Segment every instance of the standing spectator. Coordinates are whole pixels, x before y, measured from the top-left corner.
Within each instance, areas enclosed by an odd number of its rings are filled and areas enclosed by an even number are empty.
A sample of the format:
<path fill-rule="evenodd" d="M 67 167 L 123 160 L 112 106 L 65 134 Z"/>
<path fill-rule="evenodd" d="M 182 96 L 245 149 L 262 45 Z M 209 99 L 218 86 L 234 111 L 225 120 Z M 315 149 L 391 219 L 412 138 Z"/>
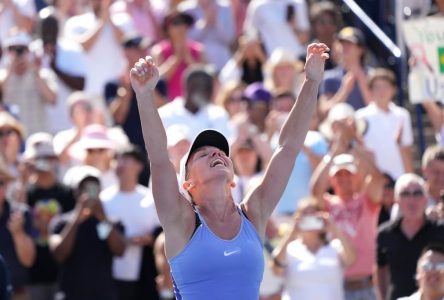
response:
<path fill-rule="evenodd" d="M 32 223 L 29 211 L 26 205 L 21 205 L 11 199 L 6 199 L 6 189 L 10 181 L 14 179 L 10 174 L 2 160 L 0 160 L 0 255 L 2 255 L 6 263 L 7 268 L 10 270 L 12 287 L 12 299 L 17 300 L 26 300 L 28 296 L 28 290 L 26 285 L 29 277 L 29 268 L 33 265 L 35 258 L 35 247 L 31 237 L 32 231 Z"/>
<path fill-rule="evenodd" d="M 2 256 L 0 254 L 0 299 L 7 300 L 11 300 L 11 294 L 12 288 L 10 280 L 9 270 L 8 270 L 5 262 Z"/>
<path fill-rule="evenodd" d="M 188 32 L 194 21 L 193 17 L 186 13 L 176 11 L 172 11 L 163 19 L 163 29 L 167 38 L 153 46 L 152 51 L 152 55 L 160 69 L 160 75 L 166 82 L 168 91 L 167 95 L 169 100 L 173 100 L 177 97 L 184 96 L 183 85 L 183 75 L 186 69 L 196 63 L 201 63 L 205 62 L 203 48 L 201 44 L 188 38 Z"/>
<path fill-rule="evenodd" d="M 125 68 L 125 59 L 120 42 L 123 36 L 122 31 L 111 17 L 110 12 L 110 7 L 111 0 L 88 0 L 87 3 L 91 7 L 92 11 L 83 14 L 74 16 L 66 21 L 63 35 L 80 43 L 84 50 L 85 55 L 86 75 L 85 92 L 91 95 L 96 101 L 94 105 L 102 108 L 105 106 L 102 98 L 104 87 L 106 83 L 117 78 Z"/>
<path fill-rule="evenodd" d="M 183 12 L 190 14 L 195 19 L 194 26 L 190 28 L 189 37 L 193 40 L 202 43 L 205 48 L 206 55 L 208 63 L 213 64 L 218 72 L 219 72 L 231 56 L 231 52 L 230 47 L 235 39 L 235 25 L 231 9 L 228 2 L 223 0 L 185 0 L 178 5 L 178 9 Z"/>
<path fill-rule="evenodd" d="M 392 219 L 393 212 L 392 211 L 395 203 L 394 198 L 394 193 L 395 181 L 389 174 L 385 173 L 383 173 L 384 178 L 385 181 L 384 186 L 384 190 L 381 203 L 381 208 L 378 221 L 378 225 L 380 225 Z"/>
<path fill-rule="evenodd" d="M 276 273 L 285 278 L 285 285 L 282 298 L 287 300 L 307 299 L 338 300 L 344 299 L 343 282 L 343 269 L 351 265 L 356 257 L 355 251 L 349 239 L 335 224 L 329 217 L 328 213 L 323 213 L 318 203 L 312 199 L 306 198 L 299 203 L 298 208 L 294 216 L 292 227 L 274 251 L 273 269 Z"/>
<path fill-rule="evenodd" d="M 119 179 L 118 184 L 105 189 L 100 195 L 106 214 L 110 220 L 122 223 L 125 229 L 126 248 L 122 257 L 114 258 L 113 267 L 113 277 L 116 281 L 118 300 L 158 299 L 155 280 L 156 274 L 153 252 L 154 235 L 155 231 L 160 225 L 152 197 L 151 190 L 137 183 L 139 174 L 143 169 L 146 155 L 136 146 L 129 146 L 118 153 L 116 172 Z M 144 248 L 148 248 L 149 256 L 144 258 L 147 260 L 142 270 L 142 261 Z M 147 278 L 140 277 L 143 272 L 149 272 Z"/>
<path fill-rule="evenodd" d="M 22 143 L 25 138 L 25 131 L 23 125 L 10 114 L 4 110 L 0 114 L 0 154 L 8 169 L 14 177 L 19 175 L 19 154 L 21 149 Z"/>
<path fill-rule="evenodd" d="M 68 185 L 75 181 L 77 176 L 77 172 L 82 169 L 83 165 L 93 166 L 93 167 L 98 169 L 101 173 L 100 180 L 102 188 L 106 188 L 111 186 L 117 184 L 118 180 L 115 173 L 114 158 L 115 150 L 117 145 L 110 137 L 111 134 L 105 126 L 98 124 L 91 124 L 83 130 L 76 149 L 77 151 L 81 151 L 83 155 L 80 165 L 74 166 L 67 171 L 63 178 L 63 182 Z"/>
<path fill-rule="evenodd" d="M 35 133 L 28 138 L 23 158 L 30 167 L 30 174 L 29 181 L 25 183 L 26 191 L 26 200 L 32 212 L 33 224 L 33 237 L 36 247 L 36 259 L 30 271 L 29 289 L 31 300 L 39 300 L 52 299 L 56 291 L 56 284 L 58 273 L 58 266 L 50 252 L 48 243 L 49 239 L 49 224 L 53 217 L 63 212 L 71 211 L 75 206 L 75 201 L 72 189 L 58 181 L 57 176 L 58 161 L 53 148 L 52 137 L 49 133 Z"/>
<path fill-rule="evenodd" d="M 135 32 L 153 42 L 157 42 L 160 38 L 162 33 L 160 24 L 164 14 L 163 10 L 155 6 L 156 2 L 160 2 L 153 0 L 117 0 L 111 6 L 111 11 L 114 16 L 124 18 L 123 14 L 126 14 L 128 24 L 124 27 L 128 27 L 127 32 Z"/>
<path fill-rule="evenodd" d="M 260 39 L 264 45 L 267 54 L 270 55 L 276 48 L 283 48 L 291 53 L 294 58 L 305 55 L 305 46 L 309 39 L 309 31 L 310 27 L 306 0 L 283 0 L 279 1 L 271 0 L 252 0 L 249 4 L 244 25 L 244 31 L 248 36 Z"/>
<path fill-rule="evenodd" d="M 327 45 L 331 49 L 330 54 L 332 59 L 326 62 L 326 70 L 330 70 L 336 67 L 337 59 L 335 54 L 333 45 L 337 34 L 339 30 L 342 26 L 342 20 L 340 12 L 340 8 L 336 6 L 333 2 L 327 1 L 320 1 L 312 4 L 310 8 L 310 15 L 312 32 L 312 36 L 313 42 L 321 42 Z"/>
<path fill-rule="evenodd" d="M 426 195 L 428 198 L 428 208 L 431 209 L 441 201 L 444 188 L 444 147 L 439 145 L 430 145 L 426 150 L 423 155 L 422 160 L 422 172 L 423 176 L 426 181 Z"/>
<path fill-rule="evenodd" d="M 312 178 L 312 189 L 314 197 L 321 200 L 321 204 L 325 206 L 330 213 L 334 221 L 351 240 L 356 251 L 356 261 L 345 270 L 345 300 L 361 299 L 372 300 L 377 299 L 372 282 L 372 277 L 374 266 L 374 257 L 376 257 L 376 245 L 377 225 L 383 188 L 383 177 L 368 155 L 361 147 L 357 146 L 352 150 L 353 155 L 345 153 L 344 144 L 339 141 L 332 145 L 331 154 L 317 166 Z M 334 194 L 326 193 L 330 184 Z"/>
<path fill-rule="evenodd" d="M 37 132 L 49 130 L 49 123 L 46 109 L 46 105 L 55 105 L 57 94 L 57 86 L 54 73 L 48 69 L 43 69 L 39 59 L 32 59 L 28 47 L 31 41 L 31 37 L 27 34 L 23 32 L 15 32 L 7 39 L 3 45 L 7 51 L 6 55 L 9 61 L 6 67 L 0 70 L 0 85 L 4 103 L 8 106 L 11 106 L 10 110 L 19 112 L 17 114 L 29 134 Z"/>
<path fill-rule="evenodd" d="M 47 108 L 48 117 L 50 124 L 50 132 L 54 134 L 59 131 L 70 128 L 72 125 L 66 108 L 68 96 L 75 90 L 83 90 L 85 83 L 85 78 L 86 68 L 83 51 L 79 44 L 68 39 L 59 37 L 59 22 L 55 11 L 46 10 L 46 13 L 40 13 L 38 27 L 39 38 L 30 46 L 32 50 L 42 61 L 42 67 L 49 68 L 56 74 L 57 90 L 57 95 L 55 104 Z"/>
<path fill-rule="evenodd" d="M 75 209 L 53 220 L 51 226 L 50 247 L 55 258 L 61 265 L 61 270 L 59 286 L 60 290 L 57 296 L 67 300 L 77 299 L 89 300 L 106 299 L 113 300 L 117 299 L 112 274 L 113 255 L 119 256 L 124 253 L 125 241 L 116 226 L 109 221 L 99 199 L 100 183 L 100 172 L 95 168 L 88 166 L 83 166 L 76 174 L 72 187 L 75 191 L 76 201 Z"/>
<path fill-rule="evenodd" d="M 407 109 L 399 106 L 392 102 L 396 94 L 396 81 L 394 73 L 387 69 L 377 68 L 370 74 L 368 84 L 370 91 L 371 101 L 367 106 L 356 111 L 356 117 L 366 120 L 368 127 L 363 137 L 366 147 L 373 152 L 376 164 L 381 171 L 389 173 L 395 179 L 405 173 L 413 171 L 412 145 L 413 143 L 413 132 L 410 115 Z M 380 147 L 383 143 L 384 147 Z"/>
<path fill-rule="evenodd" d="M 240 81 L 247 85 L 256 82 L 262 82 L 264 78 L 263 71 L 263 66 L 266 61 L 266 55 L 264 52 L 258 39 L 248 38 L 242 35 L 239 39 L 239 44 L 237 49 L 230 59 L 227 62 L 220 71 L 219 77 L 219 81 L 223 83 L 230 81 Z"/>
<path fill-rule="evenodd" d="M 265 82 L 265 86 L 273 95 L 281 92 L 290 92 L 297 96 L 303 81 L 303 63 L 290 55 L 292 54 L 281 48 L 277 48 L 272 53 L 270 57 L 267 61 L 264 67 L 266 76 Z"/>
<path fill-rule="evenodd" d="M 379 230 L 377 241 L 377 263 L 378 265 L 376 277 L 378 285 L 378 289 L 382 299 L 394 300 L 411 294 L 416 290 L 415 275 L 416 264 L 421 254 L 422 249 L 430 242 L 439 241 L 444 241 L 444 226 L 436 224 L 426 218 L 425 213 L 427 202 L 424 180 L 418 175 L 411 173 L 406 173 L 399 178 L 396 182 L 395 189 L 395 200 L 399 206 L 401 217 L 389 223 L 384 224 Z"/>
<path fill-rule="evenodd" d="M 265 133 L 265 121 L 270 109 L 270 104 L 272 97 L 270 91 L 266 89 L 262 83 L 257 82 L 249 85 L 245 89 L 243 97 L 247 103 L 247 108 L 246 112 L 248 121 L 253 125 L 250 129 L 261 133 Z"/>
<path fill-rule="evenodd" d="M 35 2 L 32 0 L 5 0 L 0 5 L 0 45 L 3 46 L 10 32 L 13 28 L 17 28 L 22 31 L 29 33 L 31 33 L 33 28 L 33 23 L 35 18 L 36 12 Z"/>
<path fill-rule="evenodd" d="M 346 102 L 352 106 L 355 110 L 365 107 L 370 101 L 370 93 L 368 87 L 367 78 L 368 68 L 365 64 L 366 44 L 364 35 L 359 29 L 351 27 L 345 27 L 338 33 L 336 42 L 334 44 L 333 50 L 336 53 L 339 65 L 335 68 L 326 72 L 320 88 L 319 108 L 322 120 L 327 115 L 329 110 L 336 104 L 342 102 Z"/>
<path fill-rule="evenodd" d="M 432 125 L 433 129 L 435 133 L 436 142 L 442 146 L 444 146 L 444 122 L 443 113 L 444 115 L 443 109 L 437 102 L 431 101 L 424 101 L 422 104 Z"/>
<path fill-rule="evenodd" d="M 444 299 L 444 246 L 441 242 L 440 244 L 433 244 L 426 246 L 422 254 L 417 263 L 416 278 L 418 282 L 419 289 L 412 296 L 400 298 L 397 300 L 437 300 Z"/>
<path fill-rule="evenodd" d="M 185 87 L 184 96 L 159 108 L 159 114 L 164 127 L 167 128 L 175 124 L 187 125 L 190 129 L 189 135 L 190 139 L 194 138 L 199 132 L 207 128 L 212 128 L 219 131 L 228 137 L 232 137 L 232 130 L 229 124 L 229 120 L 227 112 L 222 108 L 210 102 L 213 95 L 214 84 L 214 80 L 207 68 L 201 65 L 197 65 L 187 70 L 184 76 L 183 80 Z"/>

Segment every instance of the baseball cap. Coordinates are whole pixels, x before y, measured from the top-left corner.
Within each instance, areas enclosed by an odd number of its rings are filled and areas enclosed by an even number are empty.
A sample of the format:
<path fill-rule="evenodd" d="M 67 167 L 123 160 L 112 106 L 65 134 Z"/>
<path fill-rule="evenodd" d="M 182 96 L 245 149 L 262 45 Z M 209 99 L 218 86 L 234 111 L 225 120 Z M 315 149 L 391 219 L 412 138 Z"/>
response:
<path fill-rule="evenodd" d="M 264 88 L 263 84 L 259 82 L 255 82 L 247 86 L 244 92 L 243 97 L 249 101 L 252 102 L 262 102 L 269 103 L 272 97 L 271 93 L 266 89 Z"/>
<path fill-rule="evenodd" d="M 212 146 L 217 148 L 221 150 L 229 157 L 229 144 L 227 140 L 224 135 L 217 131 L 212 129 L 208 129 L 200 132 L 196 137 L 190 147 L 188 151 L 181 160 L 180 164 L 179 179 L 179 189 L 182 194 L 187 200 L 191 201 L 191 197 L 187 190 L 186 190 L 181 186 L 186 180 L 186 168 L 190 155 L 194 153 L 198 149 L 205 146 Z"/>
<path fill-rule="evenodd" d="M 353 174 L 356 174 L 358 170 L 357 169 L 354 158 L 351 154 L 349 154 L 343 153 L 345 154 L 340 154 L 334 157 L 332 161 L 332 163 L 329 170 L 329 176 L 334 176 L 338 171 L 342 170 L 346 170 Z"/>
<path fill-rule="evenodd" d="M 176 11 L 178 10 L 173 10 L 166 15 L 163 21 L 162 27 L 165 30 L 172 24 L 176 22 L 181 22 L 186 25 L 190 27 L 194 24 L 194 17 L 189 14 L 184 12 Z"/>
<path fill-rule="evenodd" d="M 44 132 L 39 132 L 31 135 L 27 140 L 25 146 L 25 150 L 23 154 L 23 159 L 32 159 L 46 157 L 56 157 L 53 145 L 53 138 L 51 134 Z"/>
<path fill-rule="evenodd" d="M 348 41 L 352 43 L 362 47 L 366 44 L 364 35 L 360 29 L 353 27 L 345 27 L 338 33 L 337 38 L 340 41 Z"/>
<path fill-rule="evenodd" d="M 6 48 L 13 46 L 29 46 L 29 45 L 32 41 L 32 40 L 31 36 L 27 33 L 22 31 L 17 31 L 12 33 L 4 40 L 3 47 Z"/>
<path fill-rule="evenodd" d="M 81 165 L 83 166 L 78 166 L 74 167 L 76 171 L 72 173 L 76 175 L 74 176 L 70 179 L 69 184 L 74 190 L 78 189 L 81 183 L 88 178 L 90 178 L 95 179 L 100 182 L 101 173 L 97 168 L 87 165 Z"/>
<path fill-rule="evenodd" d="M 150 46 L 151 42 L 148 38 L 141 35 L 137 33 L 128 33 L 123 37 L 121 45 L 125 48 L 139 48 L 141 49 L 146 48 Z"/>
<path fill-rule="evenodd" d="M 25 136 L 25 129 L 23 125 L 9 113 L 5 111 L 1 111 L 3 112 L 0 112 L 0 128 L 9 127 L 18 132 L 22 140 Z"/>

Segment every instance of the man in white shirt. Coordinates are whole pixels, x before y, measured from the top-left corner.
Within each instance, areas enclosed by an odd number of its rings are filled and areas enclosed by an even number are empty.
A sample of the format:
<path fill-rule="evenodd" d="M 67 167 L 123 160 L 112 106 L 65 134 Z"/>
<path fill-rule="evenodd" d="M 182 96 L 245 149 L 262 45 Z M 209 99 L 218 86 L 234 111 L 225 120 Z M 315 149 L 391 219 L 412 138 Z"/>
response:
<path fill-rule="evenodd" d="M 142 293 L 155 299 L 154 295 L 157 294 L 155 282 L 155 268 L 154 263 L 148 267 L 141 268 L 145 247 L 150 251 L 151 257 L 146 257 L 153 262 L 152 246 L 154 239 L 154 233 L 160 225 L 155 208 L 151 190 L 143 186 L 138 184 L 138 177 L 143 168 L 143 163 L 145 156 L 137 146 L 133 145 L 125 148 L 118 156 L 116 172 L 119 179 L 119 184 L 106 189 L 101 193 L 100 197 L 103 202 L 106 214 L 111 220 L 121 222 L 124 226 L 127 246 L 123 256 L 118 258 L 114 258 L 113 269 L 113 276 L 117 284 L 119 300 L 135 300 Z M 148 270 L 147 278 L 140 278 Z M 143 287 L 144 291 L 139 290 L 140 285 Z M 138 284 L 143 281 L 143 284 Z"/>
<path fill-rule="evenodd" d="M 201 131 L 207 129 L 214 129 L 220 132 L 229 139 L 233 137 L 232 130 L 229 124 L 229 118 L 227 113 L 223 108 L 211 103 L 211 99 L 214 85 L 213 78 L 209 71 L 206 67 L 198 65 L 188 68 L 183 77 L 184 89 L 184 97 L 176 98 L 171 102 L 159 108 L 159 114 L 165 129 L 176 124 L 189 126 L 189 138 L 192 140 Z"/>
<path fill-rule="evenodd" d="M 309 32 L 310 26 L 308 16 L 307 5 L 305 0 L 252 0 L 248 6 L 247 13 L 244 25 L 244 30 L 247 36 L 254 37 L 261 39 L 265 47 L 266 52 L 269 56 L 276 48 L 283 48 L 295 57 L 301 56 L 305 53 L 305 49 L 304 45 L 309 41 Z"/>

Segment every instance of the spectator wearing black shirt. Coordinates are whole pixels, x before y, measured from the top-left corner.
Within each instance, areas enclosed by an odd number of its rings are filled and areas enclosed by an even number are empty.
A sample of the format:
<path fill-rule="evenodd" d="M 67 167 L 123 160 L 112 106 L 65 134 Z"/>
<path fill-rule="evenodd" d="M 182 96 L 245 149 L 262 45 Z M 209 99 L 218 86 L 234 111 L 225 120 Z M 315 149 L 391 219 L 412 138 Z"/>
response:
<path fill-rule="evenodd" d="M 392 222 L 386 223 L 380 227 L 377 239 L 377 265 L 378 265 L 376 277 L 379 291 L 382 299 L 388 299 L 392 300 L 411 295 L 417 288 L 415 278 L 416 264 L 424 247 L 431 242 L 436 241 L 444 240 L 444 226 L 436 224 L 426 218 L 425 213 L 427 203 L 424 180 L 420 176 L 410 173 L 402 175 L 396 182 L 395 187 L 395 200 L 398 204 L 401 212 L 401 217 Z"/>
<path fill-rule="evenodd" d="M 384 184 L 384 189 L 381 204 L 382 204 L 380 212 L 378 221 L 378 225 L 380 225 L 390 220 L 391 219 L 393 204 L 394 206 L 394 192 L 395 180 L 387 173 L 383 173 L 385 183 Z"/>
<path fill-rule="evenodd" d="M 90 166 L 83 166 L 78 169 L 73 182 L 76 200 L 76 206 L 73 210 L 54 219 L 50 226 L 50 248 L 55 258 L 61 265 L 60 284 L 57 296 L 65 300 L 96 300 L 100 299 L 115 300 L 117 296 L 112 276 L 113 255 L 119 256 L 123 254 L 125 247 L 125 240 L 115 225 L 109 222 L 98 197 L 100 189 L 100 171 Z"/>
<path fill-rule="evenodd" d="M 58 165 L 58 160 L 55 154 L 52 141 L 52 136 L 46 133 L 36 133 L 28 138 L 24 155 L 24 159 L 30 168 L 31 174 L 26 188 L 27 192 L 27 202 L 32 211 L 33 223 L 34 230 L 33 235 L 37 251 L 36 260 L 30 271 L 30 295 L 33 300 L 39 300 L 52 299 L 55 293 L 58 270 L 58 266 L 50 253 L 48 243 L 48 226 L 52 218 L 62 212 L 66 212 L 73 209 L 75 202 L 72 189 L 58 181 L 56 172 Z"/>
<path fill-rule="evenodd" d="M 11 292 L 12 288 L 9 276 L 10 276 L 4 260 L 2 256 L 0 254 L 0 299 L 6 300 L 10 300 L 11 298 Z"/>
<path fill-rule="evenodd" d="M 2 255 L 10 272 L 13 291 L 12 292 L 13 299 L 20 299 L 25 298 L 28 292 L 26 285 L 28 281 L 28 269 L 34 263 L 35 255 L 35 247 L 31 237 L 32 228 L 30 215 L 27 206 L 23 204 L 7 200 L 5 196 L 7 187 L 9 182 L 14 179 L 10 174 L 2 160 L 0 160 L 0 255 Z"/>

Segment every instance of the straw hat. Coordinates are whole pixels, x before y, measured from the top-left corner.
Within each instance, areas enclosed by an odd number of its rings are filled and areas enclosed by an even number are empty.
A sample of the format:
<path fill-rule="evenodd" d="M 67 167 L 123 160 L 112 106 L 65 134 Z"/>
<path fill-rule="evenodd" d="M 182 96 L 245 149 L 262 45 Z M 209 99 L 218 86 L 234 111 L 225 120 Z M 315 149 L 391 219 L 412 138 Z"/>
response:
<path fill-rule="evenodd" d="M 26 135 L 25 130 L 23 125 L 18 121 L 9 113 L 5 111 L 1 111 L 0 114 L 0 128 L 9 127 L 18 132 L 22 140 L 25 136 Z"/>

